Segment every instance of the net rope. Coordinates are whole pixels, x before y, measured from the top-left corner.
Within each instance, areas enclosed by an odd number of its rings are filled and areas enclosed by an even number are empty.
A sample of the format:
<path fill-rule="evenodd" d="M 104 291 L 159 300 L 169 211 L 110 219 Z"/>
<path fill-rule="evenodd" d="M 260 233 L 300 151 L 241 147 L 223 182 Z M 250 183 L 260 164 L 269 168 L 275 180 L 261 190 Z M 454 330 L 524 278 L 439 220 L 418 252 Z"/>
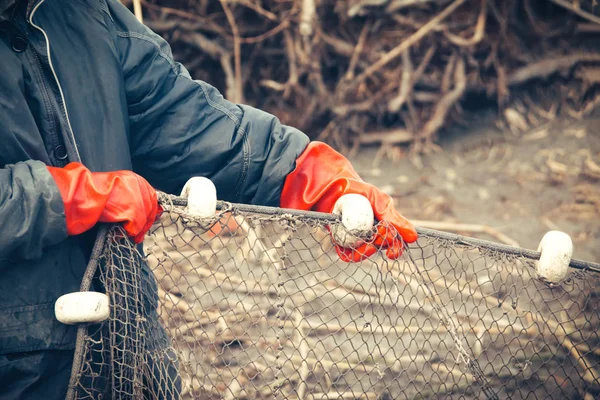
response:
<path fill-rule="evenodd" d="M 104 227 L 100 232 L 81 289 L 105 292 L 110 300 L 110 318 L 100 324 L 80 325 L 68 399 L 130 398 L 173 399 L 390 399 L 441 398 L 483 399 L 528 398 L 533 399 L 596 398 L 600 397 L 599 278 L 596 264 L 575 260 L 565 281 L 551 286 L 536 277 L 535 252 L 441 232 L 419 229 L 420 240 L 406 247 L 399 260 L 388 260 L 382 252 L 357 263 L 340 262 L 327 228 L 341 222 L 333 215 L 220 202 L 215 217 L 201 220 L 185 213 L 185 200 L 161 194 L 160 199 L 164 212 L 140 247 L 131 243 L 119 226 Z"/>

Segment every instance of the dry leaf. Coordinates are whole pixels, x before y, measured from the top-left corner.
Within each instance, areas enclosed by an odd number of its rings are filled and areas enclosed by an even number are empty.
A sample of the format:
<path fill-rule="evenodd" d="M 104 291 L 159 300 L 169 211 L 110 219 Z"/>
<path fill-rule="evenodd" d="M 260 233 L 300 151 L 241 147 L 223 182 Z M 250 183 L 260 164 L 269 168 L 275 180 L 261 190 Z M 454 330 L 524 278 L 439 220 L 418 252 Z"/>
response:
<path fill-rule="evenodd" d="M 514 109 L 508 107 L 504 112 L 504 116 L 511 131 L 516 134 L 519 134 L 520 132 L 527 131 L 529 128 L 528 124 L 524 116 Z"/>
<path fill-rule="evenodd" d="M 548 136 L 548 129 L 546 128 L 542 128 L 529 133 L 523 136 L 523 141 L 534 141 L 542 139 Z"/>
<path fill-rule="evenodd" d="M 581 170 L 582 175 L 583 175 L 589 179 L 594 180 L 600 180 L 600 166 L 596 163 L 589 157 L 587 157 L 584 161 L 582 171 Z"/>

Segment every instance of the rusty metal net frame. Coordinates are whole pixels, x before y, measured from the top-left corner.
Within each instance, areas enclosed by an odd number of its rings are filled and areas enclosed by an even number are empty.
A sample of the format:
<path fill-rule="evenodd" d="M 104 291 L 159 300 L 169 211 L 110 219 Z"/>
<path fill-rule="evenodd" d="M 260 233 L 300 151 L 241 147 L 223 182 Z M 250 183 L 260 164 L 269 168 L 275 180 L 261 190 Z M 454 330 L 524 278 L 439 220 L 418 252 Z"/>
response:
<path fill-rule="evenodd" d="M 148 235 L 143 247 L 133 245 L 118 226 L 103 227 L 80 290 L 104 291 L 110 297 L 111 317 L 100 324 L 80 325 L 68 399 L 127 398 L 177 399 L 289 399 L 528 398 L 532 399 L 597 398 L 600 394 L 600 277 L 597 264 L 574 261 L 567 279 L 555 286 L 539 281 L 535 268 L 536 253 L 421 228 L 419 241 L 408 246 L 399 260 L 390 261 L 381 253 L 361 262 L 346 263 L 339 260 L 326 227 L 341 223 L 333 215 L 219 203 L 220 211 L 211 219 L 195 219 L 186 214 L 181 199 L 161 196 L 164 213 Z"/>

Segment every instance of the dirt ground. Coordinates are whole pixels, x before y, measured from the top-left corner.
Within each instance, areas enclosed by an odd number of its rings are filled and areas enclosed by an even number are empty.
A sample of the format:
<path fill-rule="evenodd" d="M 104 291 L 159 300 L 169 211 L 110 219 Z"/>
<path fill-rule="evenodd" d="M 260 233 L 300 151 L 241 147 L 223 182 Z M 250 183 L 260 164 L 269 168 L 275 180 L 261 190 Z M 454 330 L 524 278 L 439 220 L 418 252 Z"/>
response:
<path fill-rule="evenodd" d="M 521 246 L 535 250 L 546 231 L 554 229 L 562 230 L 572 237 L 574 244 L 574 258 L 600 262 L 600 178 L 591 163 L 600 163 L 600 112 L 583 120 L 560 118 L 538 124 L 517 135 L 497 124 L 497 113 L 490 109 L 472 116 L 468 127 L 459 127 L 443 133 L 442 138 L 438 143 L 443 151 L 422 157 L 420 168 L 405 152 L 396 162 L 386 158 L 374 167 L 373 162 L 377 148 L 363 148 L 351 160 L 362 177 L 393 195 L 401 212 L 410 219 L 487 225 L 515 240 Z M 485 234 L 457 232 L 491 240 L 497 240 Z"/>

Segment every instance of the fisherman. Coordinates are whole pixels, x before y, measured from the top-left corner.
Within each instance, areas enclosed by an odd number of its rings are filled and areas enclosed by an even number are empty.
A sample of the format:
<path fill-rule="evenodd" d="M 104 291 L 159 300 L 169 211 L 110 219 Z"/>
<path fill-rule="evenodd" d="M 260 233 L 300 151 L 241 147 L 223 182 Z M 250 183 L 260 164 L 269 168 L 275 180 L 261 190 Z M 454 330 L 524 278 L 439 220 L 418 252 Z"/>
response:
<path fill-rule="evenodd" d="M 249 106 L 229 102 L 209 83 L 192 79 L 186 69 L 174 60 L 168 43 L 137 20 L 118 0 L 0 0 L 0 247 L 0 399 L 63 399 L 68 388 L 77 327 L 62 324 L 54 316 L 54 303 L 60 295 L 78 291 L 95 238 L 97 222 L 122 223 L 127 233 L 139 244 L 154 221 L 158 210 L 156 189 L 177 194 L 189 178 L 202 175 L 213 180 L 221 199 L 234 202 L 329 212 L 339 197 L 350 192 L 367 196 L 377 219 L 396 229 L 382 228 L 373 242 L 356 249 L 338 249 L 341 258 L 347 261 L 363 259 L 383 247 L 391 258 L 399 257 L 402 244 L 394 235 L 396 230 L 405 242 L 415 242 L 417 235 L 412 225 L 395 210 L 390 197 L 361 179 L 346 159 L 324 143 L 312 142 L 299 130 L 281 124 L 274 116 Z"/>

